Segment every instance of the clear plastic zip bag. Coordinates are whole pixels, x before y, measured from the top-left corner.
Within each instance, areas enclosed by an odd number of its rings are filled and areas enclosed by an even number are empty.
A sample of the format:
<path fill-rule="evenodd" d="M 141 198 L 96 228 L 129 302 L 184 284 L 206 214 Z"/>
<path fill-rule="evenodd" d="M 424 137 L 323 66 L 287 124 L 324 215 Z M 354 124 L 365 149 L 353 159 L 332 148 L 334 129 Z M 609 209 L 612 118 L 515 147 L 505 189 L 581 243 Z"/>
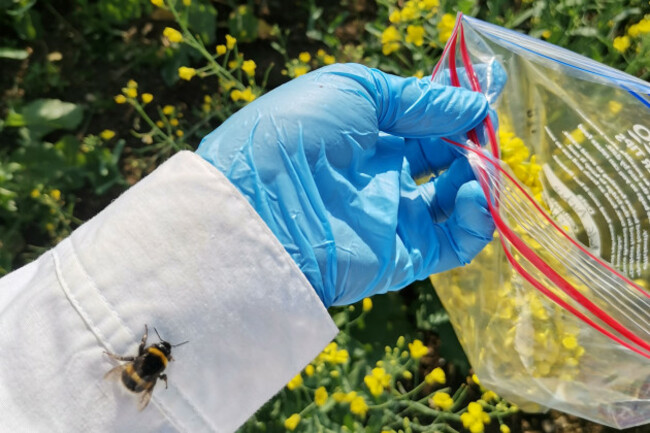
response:
<path fill-rule="evenodd" d="M 468 357 L 483 384 L 530 411 L 554 408 L 619 429 L 650 423 L 650 263 L 650 84 L 553 45 L 469 17 L 459 16 L 453 34 L 433 75 L 433 80 L 484 92 L 499 115 L 499 132 L 489 119 L 463 143 L 449 141 L 468 156 L 485 193 L 498 230 L 494 241 L 467 267 L 431 277 Z M 479 147 L 479 137 L 488 137 L 483 148 Z"/>

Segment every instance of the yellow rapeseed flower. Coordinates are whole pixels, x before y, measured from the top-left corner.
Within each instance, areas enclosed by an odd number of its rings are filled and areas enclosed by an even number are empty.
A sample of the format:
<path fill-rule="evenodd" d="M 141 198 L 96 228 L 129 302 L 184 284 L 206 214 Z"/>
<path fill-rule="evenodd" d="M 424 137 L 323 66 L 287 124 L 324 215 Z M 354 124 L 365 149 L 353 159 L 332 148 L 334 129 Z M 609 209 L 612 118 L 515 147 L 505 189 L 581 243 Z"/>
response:
<path fill-rule="evenodd" d="M 175 111 L 175 107 L 171 105 L 165 105 L 162 110 L 163 114 L 164 114 L 167 116 L 168 116 L 172 115 Z"/>
<path fill-rule="evenodd" d="M 499 396 L 494 392 L 490 390 L 488 390 L 483 393 L 481 398 L 487 402 L 499 400 Z"/>
<path fill-rule="evenodd" d="M 254 76 L 256 67 L 256 63 L 252 60 L 245 60 L 240 68 L 249 76 Z"/>
<path fill-rule="evenodd" d="M 444 371 L 439 367 L 434 368 L 430 373 L 425 376 L 425 381 L 428 385 L 432 385 L 436 383 L 443 384 L 447 383 L 446 382 L 446 376 Z"/>
<path fill-rule="evenodd" d="M 304 63 L 308 63 L 311 59 L 311 56 L 309 52 L 301 52 L 298 57 L 299 60 Z"/>
<path fill-rule="evenodd" d="M 378 396 L 382 394 L 385 388 L 389 386 L 391 377 L 383 368 L 374 368 L 370 375 L 366 375 L 364 378 L 364 382 L 370 391 L 373 396 Z"/>
<path fill-rule="evenodd" d="M 122 89 L 123 93 L 129 98 L 131 98 L 133 99 L 137 97 L 138 93 L 136 88 L 132 87 L 126 87 Z"/>
<path fill-rule="evenodd" d="M 178 137 L 182 137 L 184 136 L 184 132 L 181 130 L 176 130 L 176 134 Z"/>
<path fill-rule="evenodd" d="M 191 5 L 192 1 L 193 0 L 182 0 L 183 3 L 186 7 Z"/>
<path fill-rule="evenodd" d="M 440 408 L 444 411 L 449 410 L 453 406 L 454 402 L 452 398 L 448 393 L 444 392 L 435 393 L 429 403 L 433 405 L 432 406 Z"/>
<path fill-rule="evenodd" d="M 372 310 L 373 306 L 372 300 L 369 298 L 364 298 L 362 302 L 362 308 L 363 312 L 368 312 Z"/>
<path fill-rule="evenodd" d="M 418 7 L 417 2 L 413 0 L 408 0 L 404 5 L 401 11 L 400 17 L 402 21 L 409 21 L 414 20 L 420 17 L 420 10 Z"/>
<path fill-rule="evenodd" d="M 153 99 L 153 95 L 150 93 L 143 93 L 141 96 L 142 101 L 145 105 L 146 104 L 150 103 Z"/>
<path fill-rule="evenodd" d="M 304 371 L 306 375 L 306 376 L 311 377 L 314 373 L 315 368 L 314 367 L 312 364 L 310 364 L 305 367 Z"/>
<path fill-rule="evenodd" d="M 623 108 L 623 104 L 617 101 L 612 100 L 608 102 L 608 106 L 609 110 L 612 114 L 618 114 Z"/>
<path fill-rule="evenodd" d="M 126 102 L 127 100 L 125 96 L 120 94 L 121 95 L 117 95 L 114 97 L 114 101 L 118 104 L 122 104 Z"/>
<path fill-rule="evenodd" d="M 179 43 L 183 41 L 183 37 L 181 33 L 177 30 L 173 28 L 170 27 L 166 27 L 163 32 L 163 36 L 165 36 L 170 42 L 175 43 Z"/>
<path fill-rule="evenodd" d="M 453 29 L 455 26 L 455 17 L 451 14 L 447 13 L 442 16 L 440 22 L 436 25 L 439 32 L 439 41 L 442 43 L 446 43 L 451 36 Z"/>
<path fill-rule="evenodd" d="M 108 129 L 105 129 L 99 134 L 102 139 L 107 141 L 111 139 L 115 136 L 116 133 L 112 130 Z"/>
<path fill-rule="evenodd" d="M 544 30 L 541 34 L 541 35 L 544 39 L 548 39 L 550 38 L 552 34 L 550 30 Z"/>
<path fill-rule="evenodd" d="M 297 77 L 298 77 L 307 73 L 308 71 L 309 73 L 309 66 L 301 65 L 297 65 L 293 70 L 294 76 Z"/>
<path fill-rule="evenodd" d="M 396 9 L 389 15 L 389 21 L 394 24 L 399 24 L 401 20 L 401 15 L 400 11 Z"/>
<path fill-rule="evenodd" d="M 244 101 L 249 102 L 253 101 L 256 97 L 252 92 L 252 91 L 251 87 L 248 87 L 242 91 L 238 89 L 233 89 L 230 95 L 232 100 L 236 102 L 237 101 Z"/>
<path fill-rule="evenodd" d="M 323 406 L 326 402 L 328 398 L 328 394 L 326 389 L 324 389 L 326 388 L 322 386 L 318 388 L 317 388 L 314 394 L 314 401 L 317 406 Z"/>
<path fill-rule="evenodd" d="M 290 390 L 293 390 L 299 387 L 303 384 L 303 380 L 301 374 L 299 373 L 287 383 L 286 387 Z"/>
<path fill-rule="evenodd" d="M 407 28 L 407 34 L 405 38 L 405 42 L 412 43 L 417 46 L 422 46 L 424 42 L 424 38 L 425 30 L 423 26 L 419 25 L 408 25 Z"/>
<path fill-rule="evenodd" d="M 650 19 L 644 18 L 639 22 L 631 26 L 628 30 L 628 35 L 635 38 L 643 34 L 650 33 Z"/>
<path fill-rule="evenodd" d="M 323 58 L 323 63 L 326 65 L 330 65 L 335 63 L 336 61 L 335 57 L 332 55 L 325 55 Z"/>
<path fill-rule="evenodd" d="M 472 374 L 471 379 L 475 384 L 480 386 L 481 384 L 479 379 L 477 375 L 476 374 Z"/>
<path fill-rule="evenodd" d="M 424 75 L 424 72 L 422 70 L 418 70 L 414 73 L 413 77 L 414 76 L 419 79 L 422 79 Z"/>
<path fill-rule="evenodd" d="M 623 53 L 629 48 L 631 44 L 631 39 L 627 36 L 621 36 L 614 38 L 613 45 L 614 49 L 621 53 Z"/>
<path fill-rule="evenodd" d="M 353 414 L 358 415 L 361 417 L 365 417 L 368 410 L 368 406 L 363 397 L 358 396 L 351 400 L 350 405 L 350 410 Z"/>
<path fill-rule="evenodd" d="M 216 52 L 218 56 L 220 56 L 226 53 L 227 50 L 226 45 L 222 44 L 220 44 L 216 46 Z"/>
<path fill-rule="evenodd" d="M 226 46 L 228 50 L 232 50 L 234 47 L 237 41 L 236 38 L 235 38 L 229 34 L 228 34 L 225 36 L 226 40 Z"/>
<path fill-rule="evenodd" d="M 30 197 L 33 198 L 38 198 L 41 194 L 39 190 L 37 189 L 33 189 L 30 193 Z"/>
<path fill-rule="evenodd" d="M 562 344 L 565 348 L 570 350 L 575 349 L 578 345 L 577 338 L 573 335 L 568 335 L 562 339 Z"/>
<path fill-rule="evenodd" d="M 162 0 L 150 0 L 153 5 L 159 7 L 163 7 L 164 5 L 164 1 Z"/>
<path fill-rule="evenodd" d="M 57 201 L 61 198 L 61 191 L 58 189 L 52 189 L 49 194 L 52 198 Z"/>
<path fill-rule="evenodd" d="M 299 423 L 301 419 L 300 415 L 296 413 L 294 413 L 289 417 L 285 420 L 284 425 L 286 429 L 291 431 L 295 430 Z"/>
<path fill-rule="evenodd" d="M 432 10 L 438 8 L 440 4 L 438 0 L 420 0 L 418 3 L 418 7 L 423 10 Z"/>
<path fill-rule="evenodd" d="M 133 88 L 137 89 L 138 88 L 138 84 L 135 80 L 131 79 L 127 82 L 127 88 Z"/>
<path fill-rule="evenodd" d="M 401 40 L 401 35 L 395 26 L 391 25 L 384 30 L 381 35 L 382 51 L 383 55 L 388 55 L 398 50 L 400 47 L 399 41 Z"/>
<path fill-rule="evenodd" d="M 408 346 L 411 356 L 416 360 L 420 359 L 420 358 L 425 355 L 430 351 L 427 347 L 423 345 L 422 341 L 418 339 L 417 339 L 412 342 L 414 343 L 409 343 Z"/>
<path fill-rule="evenodd" d="M 461 414 L 461 421 L 464 427 L 468 429 L 472 433 L 482 433 L 484 430 L 484 425 L 490 423 L 490 418 L 488 414 L 484 412 L 482 407 L 479 403 L 475 402 L 470 402 L 467 408 L 467 412 Z"/>
<path fill-rule="evenodd" d="M 505 424 L 501 424 L 500 427 L 500 432 L 503 433 L 511 433 L 511 429 Z"/>
<path fill-rule="evenodd" d="M 402 378 L 403 377 L 408 380 L 410 380 L 413 376 L 413 375 L 409 370 L 405 370 L 402 374 Z"/>
<path fill-rule="evenodd" d="M 195 76 L 197 72 L 195 68 L 187 67 L 183 66 L 178 69 L 178 74 L 181 79 L 189 81 L 190 80 Z"/>

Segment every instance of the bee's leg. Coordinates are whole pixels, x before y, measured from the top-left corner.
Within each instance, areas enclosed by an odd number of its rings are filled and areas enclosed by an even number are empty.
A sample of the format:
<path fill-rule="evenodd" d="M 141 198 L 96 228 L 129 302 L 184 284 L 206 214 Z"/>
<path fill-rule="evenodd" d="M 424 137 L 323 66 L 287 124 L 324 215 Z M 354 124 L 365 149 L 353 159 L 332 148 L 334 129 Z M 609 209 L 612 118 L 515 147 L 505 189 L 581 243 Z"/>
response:
<path fill-rule="evenodd" d="M 134 361 L 135 359 L 135 357 L 131 356 L 122 356 L 114 354 L 104 351 L 105 355 L 106 354 L 113 359 L 121 361 Z"/>
<path fill-rule="evenodd" d="M 163 380 L 165 383 L 166 390 L 168 388 L 167 375 L 165 374 L 160 374 L 159 379 Z"/>
<path fill-rule="evenodd" d="M 139 355 L 141 355 L 144 353 L 144 349 L 145 347 L 148 334 L 148 328 L 146 324 L 145 325 L 145 332 L 142 338 L 141 342 L 139 346 Z"/>

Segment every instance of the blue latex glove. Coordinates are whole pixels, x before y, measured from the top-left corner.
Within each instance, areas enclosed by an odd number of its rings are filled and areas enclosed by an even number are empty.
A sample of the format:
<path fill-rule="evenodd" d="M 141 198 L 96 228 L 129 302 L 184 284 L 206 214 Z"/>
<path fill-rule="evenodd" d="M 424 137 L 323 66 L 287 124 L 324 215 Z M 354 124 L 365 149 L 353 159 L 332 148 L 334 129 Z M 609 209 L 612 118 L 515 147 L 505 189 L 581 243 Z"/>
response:
<path fill-rule="evenodd" d="M 494 228 L 485 199 L 466 159 L 456 152 L 434 168 L 447 170 L 428 183 L 417 187 L 412 176 L 411 165 L 423 166 L 422 161 L 409 161 L 417 152 L 406 153 L 405 139 L 420 139 L 461 134 L 477 125 L 488 114 L 488 104 L 483 94 L 432 84 L 429 79 L 402 78 L 354 64 L 326 67 L 300 77 L 274 90 L 237 112 L 202 141 L 197 153 L 218 168 L 244 195 L 280 241 L 313 286 L 325 306 L 350 304 L 370 295 L 401 289 L 417 279 L 468 263 L 491 239 Z M 426 153 L 435 154 L 439 149 L 427 149 Z"/>

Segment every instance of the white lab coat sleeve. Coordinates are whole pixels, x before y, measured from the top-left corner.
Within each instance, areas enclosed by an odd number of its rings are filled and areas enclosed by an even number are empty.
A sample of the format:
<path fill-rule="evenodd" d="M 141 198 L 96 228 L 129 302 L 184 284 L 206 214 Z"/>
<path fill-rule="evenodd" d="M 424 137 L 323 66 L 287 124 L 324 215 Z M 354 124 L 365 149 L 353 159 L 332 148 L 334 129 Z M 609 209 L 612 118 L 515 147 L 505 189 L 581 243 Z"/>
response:
<path fill-rule="evenodd" d="M 38 260 L 0 279 L 0 432 L 232 432 L 307 365 L 338 331 L 309 282 L 246 200 L 220 172 L 192 152 L 182 152 L 171 158 Z M 150 405 L 141 412 L 136 409 L 138 396 L 125 391 L 121 383 L 104 380 L 103 375 L 118 363 L 108 358 L 104 351 L 125 355 L 135 355 L 146 324 L 150 327 L 148 344 L 158 342 L 153 326 L 170 343 L 190 342 L 172 350 L 174 361 L 167 365 L 169 387 L 158 380 Z"/>

